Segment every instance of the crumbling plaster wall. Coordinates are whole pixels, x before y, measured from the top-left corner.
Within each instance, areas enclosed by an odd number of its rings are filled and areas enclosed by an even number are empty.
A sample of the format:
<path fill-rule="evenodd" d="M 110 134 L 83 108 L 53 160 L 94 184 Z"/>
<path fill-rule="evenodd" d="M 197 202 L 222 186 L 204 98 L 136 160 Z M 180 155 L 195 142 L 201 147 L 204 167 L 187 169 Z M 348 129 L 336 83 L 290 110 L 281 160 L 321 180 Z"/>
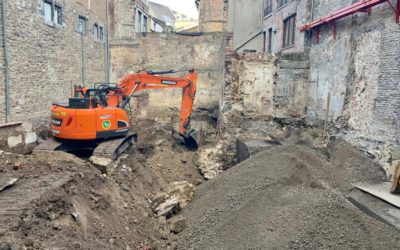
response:
<path fill-rule="evenodd" d="M 239 53 L 227 51 L 225 62 L 226 71 L 225 76 L 223 114 L 225 126 L 230 126 L 231 120 L 235 116 L 242 116 L 248 113 L 258 116 L 286 118 L 302 118 L 306 116 L 307 92 L 309 73 L 309 63 L 307 54 L 303 53 L 279 53 L 275 55 L 271 55 L 266 53 Z M 232 124 L 237 125 L 234 120 Z"/>
<path fill-rule="evenodd" d="M 390 142 L 398 144 L 400 140 L 399 136 L 400 78 L 400 25 L 395 23 L 393 11 L 387 3 L 372 8 L 371 15 L 360 13 L 346 18 L 337 22 L 337 37 L 335 41 L 329 27 L 322 28 L 319 45 L 314 40 L 310 50 L 310 91 L 308 106 L 308 114 L 311 119 L 322 120 L 326 110 L 328 93 L 331 97 L 331 102 L 329 108 L 329 118 L 343 133 L 346 138 L 363 147 L 370 142 Z M 332 7 L 332 1 L 324 0 L 317 0 L 315 7 L 315 19 L 327 14 L 337 9 L 350 5 L 353 1 L 336 1 Z"/>
<path fill-rule="evenodd" d="M 287 54 L 279 53 L 275 55 L 271 55 L 264 53 L 239 53 L 233 52 L 233 47 L 232 34 L 227 34 L 225 56 L 225 76 L 223 102 L 219 124 L 219 129 L 221 137 L 225 142 L 222 148 L 229 167 L 229 160 L 234 161 L 236 140 L 240 137 L 245 137 L 261 139 L 266 138 L 271 135 L 275 136 L 284 137 L 281 130 L 277 129 L 276 125 L 273 121 L 274 118 L 291 118 L 300 119 L 306 116 L 307 86 L 309 75 L 309 63 L 307 54 L 301 53 L 293 53 Z"/>
<path fill-rule="evenodd" d="M 194 109 L 206 109 L 213 110 L 218 109 L 221 90 L 220 84 L 222 75 L 221 66 L 223 59 L 221 52 L 223 45 L 223 33 L 206 33 L 200 36 L 187 36 L 168 33 L 149 33 L 147 34 L 138 34 L 138 39 L 134 41 L 125 41 L 111 44 L 111 78 L 114 83 L 126 74 L 137 72 L 141 70 L 155 70 L 170 69 L 177 70 L 194 68 L 199 74 L 197 91 Z M 177 111 L 180 107 L 182 90 L 180 89 L 152 90 L 138 95 L 141 97 L 133 99 L 135 114 L 141 117 L 147 117 L 152 118 L 172 115 L 177 116 Z"/>
<path fill-rule="evenodd" d="M 55 27 L 46 24 L 43 17 L 44 9 L 42 0 L 26 0 L 24 1 L 7 1 L 7 40 L 9 45 L 10 99 L 11 119 L 14 121 L 18 120 L 36 123 L 47 121 L 52 102 L 60 100 L 65 101 L 71 94 L 73 85 L 82 84 L 81 70 L 82 64 L 81 49 L 82 45 L 81 36 L 77 31 L 78 15 L 82 15 L 87 18 L 86 35 L 84 39 L 85 49 L 86 79 L 88 83 L 104 81 L 104 43 L 95 41 L 92 33 L 94 22 L 104 27 L 105 9 L 97 7 L 89 10 L 87 5 L 88 1 L 79 0 L 75 1 L 58 0 L 54 2 L 63 6 L 63 25 Z M 101 13 L 94 13 L 91 11 L 101 11 Z"/>

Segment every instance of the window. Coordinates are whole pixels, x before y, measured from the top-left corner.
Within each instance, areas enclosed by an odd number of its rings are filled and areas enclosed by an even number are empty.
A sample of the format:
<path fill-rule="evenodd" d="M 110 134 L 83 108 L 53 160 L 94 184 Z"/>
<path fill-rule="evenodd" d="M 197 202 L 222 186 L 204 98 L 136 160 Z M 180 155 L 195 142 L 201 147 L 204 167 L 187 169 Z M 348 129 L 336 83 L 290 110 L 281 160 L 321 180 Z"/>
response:
<path fill-rule="evenodd" d="M 293 46 L 295 41 L 295 23 L 296 15 L 293 15 L 284 20 L 283 37 L 283 48 L 290 47 L 288 46 Z"/>
<path fill-rule="evenodd" d="M 283 6 L 289 2 L 289 0 L 277 0 L 277 8 L 279 8 Z"/>
<path fill-rule="evenodd" d="M 143 32 L 147 32 L 148 31 L 147 28 L 147 24 L 148 20 L 147 16 L 144 16 L 143 23 Z"/>
<path fill-rule="evenodd" d="M 104 41 L 104 31 L 103 27 L 100 26 L 99 29 L 99 35 L 100 41 Z"/>
<path fill-rule="evenodd" d="M 62 19 L 62 7 L 54 3 L 53 1 L 49 0 L 45 0 L 44 3 L 44 15 L 45 23 L 53 25 L 56 24 L 58 25 L 62 25 L 63 20 Z"/>
<path fill-rule="evenodd" d="M 265 17 L 272 13 L 272 0 L 265 0 L 264 3 L 264 17 Z"/>
<path fill-rule="evenodd" d="M 137 20 L 137 32 L 142 32 L 142 12 L 140 11 L 138 11 Z"/>
<path fill-rule="evenodd" d="M 104 38 L 104 31 L 103 27 L 99 25 L 96 23 L 95 22 L 93 29 L 93 36 L 95 41 L 102 42 Z"/>
<path fill-rule="evenodd" d="M 45 22 L 47 23 L 52 22 L 52 4 L 48 2 L 44 2 L 44 12 Z"/>
<path fill-rule="evenodd" d="M 273 32 L 271 27 L 270 29 L 269 27 L 268 32 L 268 52 L 272 52 L 272 32 Z"/>
<path fill-rule="evenodd" d="M 82 16 L 79 16 L 78 19 L 78 30 L 77 28 L 78 33 L 82 34 L 83 36 L 86 32 L 86 18 Z"/>

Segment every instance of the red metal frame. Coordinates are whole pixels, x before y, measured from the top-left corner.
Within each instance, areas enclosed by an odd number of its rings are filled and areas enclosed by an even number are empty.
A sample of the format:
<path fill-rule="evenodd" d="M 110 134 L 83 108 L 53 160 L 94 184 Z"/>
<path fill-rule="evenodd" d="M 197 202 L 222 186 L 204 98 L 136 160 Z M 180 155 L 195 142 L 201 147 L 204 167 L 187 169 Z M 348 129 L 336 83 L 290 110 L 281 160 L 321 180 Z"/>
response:
<path fill-rule="evenodd" d="M 372 7 L 387 2 L 390 4 L 389 0 L 361 0 L 347 7 L 341 9 L 320 19 L 314 21 L 306 24 L 300 27 L 300 31 L 311 30 L 315 29 L 320 26 L 326 24 L 330 24 L 334 25 L 333 30 L 334 36 L 336 36 L 336 26 L 335 21 L 358 12 L 366 12 L 370 15 Z M 397 0 L 397 8 L 392 7 L 395 13 L 396 21 L 398 24 L 400 21 L 400 0 Z M 316 39 L 319 40 L 319 37 Z"/>

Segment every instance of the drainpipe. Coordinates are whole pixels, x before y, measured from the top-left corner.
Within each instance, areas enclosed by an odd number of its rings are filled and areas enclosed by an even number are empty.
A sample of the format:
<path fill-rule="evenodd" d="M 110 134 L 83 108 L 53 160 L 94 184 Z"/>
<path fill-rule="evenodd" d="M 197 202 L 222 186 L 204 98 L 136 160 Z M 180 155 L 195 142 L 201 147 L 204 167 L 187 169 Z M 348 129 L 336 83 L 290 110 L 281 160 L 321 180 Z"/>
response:
<path fill-rule="evenodd" d="M 312 0 L 311 11 L 311 23 L 314 19 L 314 1 L 316 0 Z"/>
<path fill-rule="evenodd" d="M 105 30 L 106 34 L 105 49 L 105 82 L 108 83 L 110 82 L 110 74 L 109 67 L 110 69 L 109 58 L 109 0 L 106 0 L 106 26 Z"/>
<path fill-rule="evenodd" d="M 7 17 L 6 19 L 7 10 L 6 12 L 7 1 L 5 0 L 2 1 L 3 7 L 3 12 L 2 10 L 3 20 L 3 36 L 4 56 L 4 63 L 5 83 L 4 87 L 5 91 L 5 122 L 8 123 L 11 119 L 10 111 L 9 96 L 9 75 L 8 56 L 8 52 L 7 35 L 6 37 L 7 29 L 7 23 L 6 25 Z"/>
<path fill-rule="evenodd" d="M 84 40 L 86 32 L 86 21 L 85 19 L 85 24 L 83 30 L 82 29 L 81 40 L 81 56 L 82 72 L 81 71 L 82 83 L 84 87 L 86 84 L 86 76 L 85 78 L 86 73 L 85 56 L 85 44 Z"/>

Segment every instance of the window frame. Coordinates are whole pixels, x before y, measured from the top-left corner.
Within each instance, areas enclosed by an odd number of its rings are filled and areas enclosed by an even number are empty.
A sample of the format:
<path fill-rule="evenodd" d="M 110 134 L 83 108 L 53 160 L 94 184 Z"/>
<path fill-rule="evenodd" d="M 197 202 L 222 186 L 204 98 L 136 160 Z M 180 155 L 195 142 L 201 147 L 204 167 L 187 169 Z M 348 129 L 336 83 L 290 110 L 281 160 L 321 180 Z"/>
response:
<path fill-rule="evenodd" d="M 53 0 L 43 0 L 43 11 L 44 23 L 49 26 L 54 27 L 62 27 L 64 24 L 64 14 L 63 12 L 64 10 L 62 5 Z M 50 8 L 50 16 L 46 15 L 46 14 L 49 10 L 45 7 L 47 6 L 51 7 Z"/>
<path fill-rule="evenodd" d="M 291 0 L 277 0 L 277 10 L 278 10 L 282 8 L 287 5 L 287 4 L 291 2 Z"/>
<path fill-rule="evenodd" d="M 137 21 L 137 26 L 136 28 L 140 29 L 137 31 L 135 31 L 141 33 L 142 31 L 142 26 L 143 12 L 141 10 L 137 10 L 137 17 L 136 15 Z"/>
<path fill-rule="evenodd" d="M 282 49 L 290 48 L 295 46 L 296 20 L 296 13 L 289 16 L 283 20 L 283 30 L 282 45 Z"/>
<path fill-rule="evenodd" d="M 267 18 L 268 17 L 272 14 L 273 10 L 273 0 L 266 0 L 264 1 L 263 14 L 263 18 Z"/>
<path fill-rule="evenodd" d="M 148 31 L 148 26 L 147 21 L 148 23 L 148 17 L 145 15 L 143 15 L 143 30 L 145 31 L 141 31 L 147 33 Z"/>
<path fill-rule="evenodd" d="M 104 42 L 104 27 L 98 23 L 96 21 L 93 25 L 93 31 L 92 36 L 93 34 L 93 40 L 100 43 Z"/>
<path fill-rule="evenodd" d="M 272 53 L 272 40 L 273 30 L 274 29 L 270 28 L 268 30 L 268 50 L 266 50 L 270 53 Z"/>
<path fill-rule="evenodd" d="M 82 35 L 86 36 L 87 32 L 86 33 L 87 29 L 87 21 L 88 21 L 87 17 L 86 17 L 82 15 L 78 15 L 77 18 L 77 24 L 76 29 L 77 33 L 81 34 Z M 81 31 L 80 27 L 81 29 L 81 20 L 83 21 L 83 25 L 82 28 L 83 28 Z"/>

